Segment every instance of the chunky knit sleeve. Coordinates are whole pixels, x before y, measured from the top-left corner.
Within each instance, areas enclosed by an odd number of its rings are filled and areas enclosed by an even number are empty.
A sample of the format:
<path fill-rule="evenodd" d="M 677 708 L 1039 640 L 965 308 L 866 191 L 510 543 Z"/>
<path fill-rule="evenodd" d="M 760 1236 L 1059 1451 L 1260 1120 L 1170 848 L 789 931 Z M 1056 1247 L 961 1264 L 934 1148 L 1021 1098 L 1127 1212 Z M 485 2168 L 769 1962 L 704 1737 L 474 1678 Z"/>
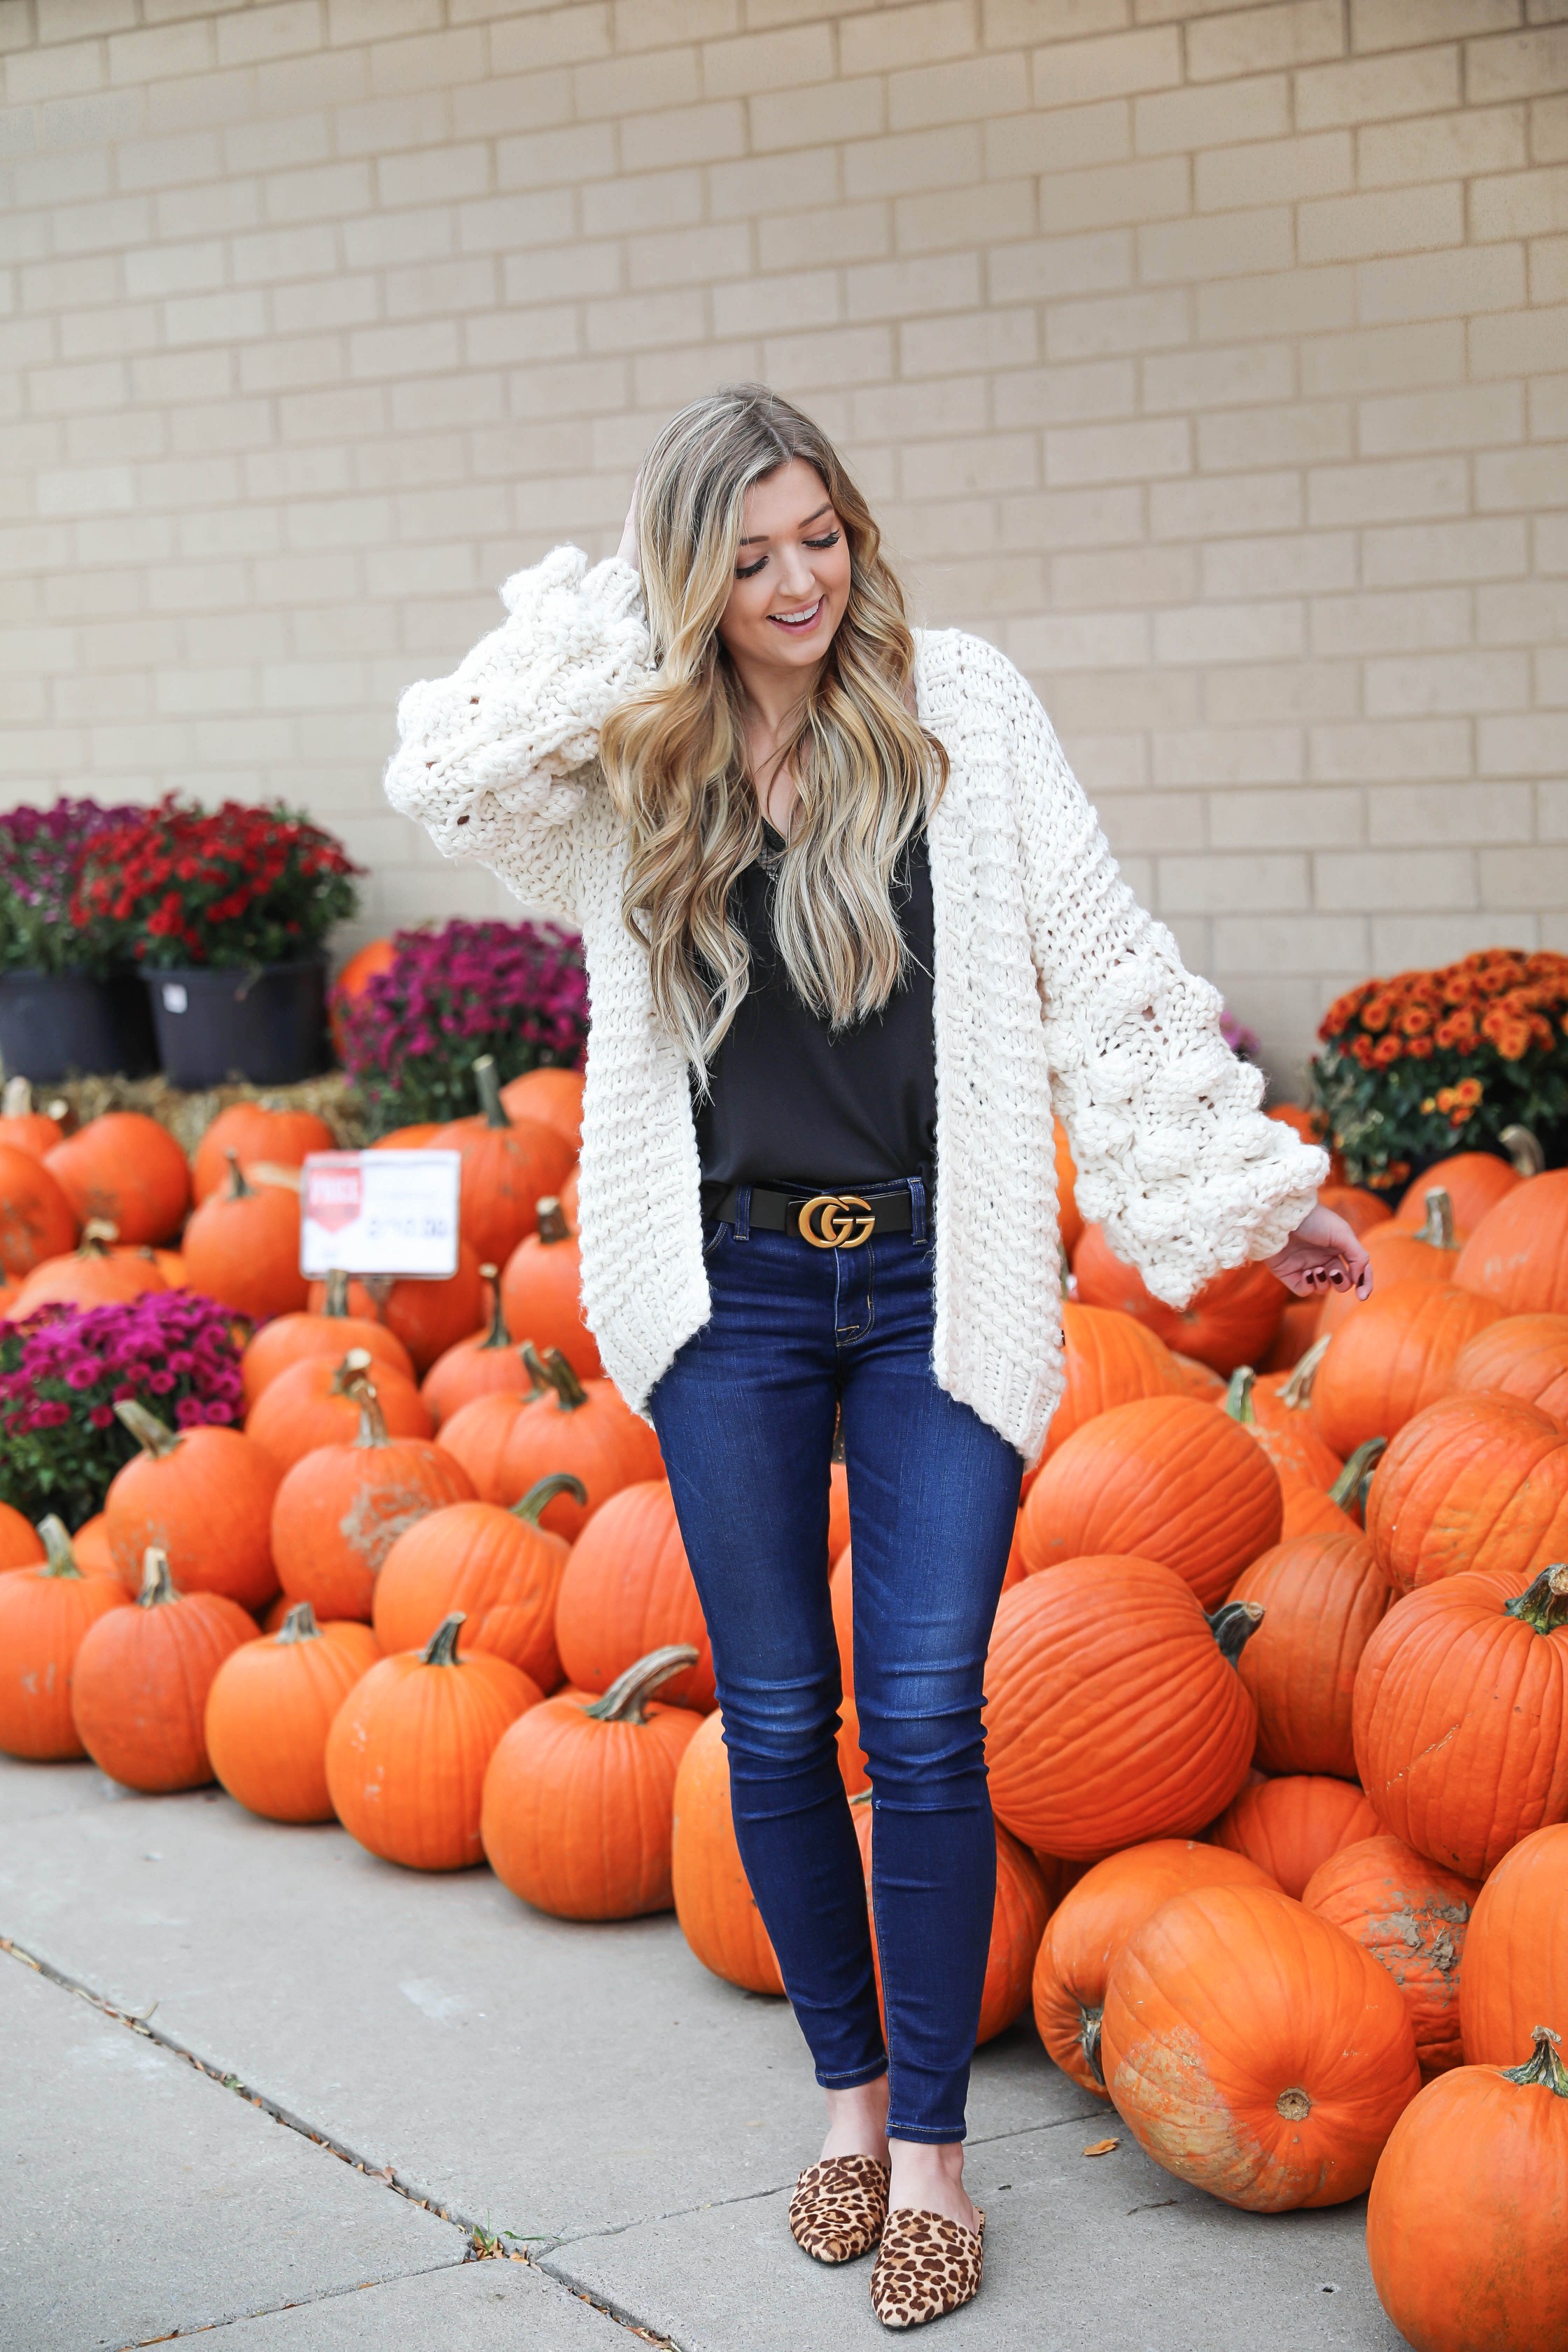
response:
<path fill-rule="evenodd" d="M 563 545 L 539 564 L 511 576 L 500 590 L 509 617 L 473 648 L 449 677 L 411 685 L 397 706 L 399 745 L 387 768 L 384 787 L 393 806 L 422 822 L 444 856 L 471 857 L 489 866 L 526 903 L 575 917 L 575 821 L 594 783 L 598 730 L 606 713 L 641 680 L 647 668 L 648 646 L 638 574 L 616 558 L 590 568 L 582 550 Z"/>
<path fill-rule="evenodd" d="M 1329 1171 L 1326 1155 L 1262 1113 L 1263 1074 L 1236 1058 L 1220 1034 L 1221 998 L 1210 983 L 1184 970 L 1171 933 L 1141 907 L 1125 883 L 1037 697 L 999 654 L 996 688 L 1005 711 L 1034 954 L 1043 1002 L 1054 1105 L 1067 1129 L 1078 1171 L 1077 1199 L 1085 1217 L 1100 1223 L 1116 1253 L 1137 1268 L 1154 1295 L 1179 1307 L 1218 1271 L 1273 1254 L 1308 1212 Z"/>

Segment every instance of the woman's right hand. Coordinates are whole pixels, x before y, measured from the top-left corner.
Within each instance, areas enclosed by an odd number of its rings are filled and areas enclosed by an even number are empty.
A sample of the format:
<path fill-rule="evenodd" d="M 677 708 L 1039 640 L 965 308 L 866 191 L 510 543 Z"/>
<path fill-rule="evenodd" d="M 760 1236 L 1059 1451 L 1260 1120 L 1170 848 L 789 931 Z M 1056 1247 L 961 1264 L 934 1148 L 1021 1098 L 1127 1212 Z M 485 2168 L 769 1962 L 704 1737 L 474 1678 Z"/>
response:
<path fill-rule="evenodd" d="M 637 521 L 640 478 L 640 470 L 635 483 L 617 551 L 617 559 L 628 564 L 635 570 L 640 570 L 638 553 Z"/>

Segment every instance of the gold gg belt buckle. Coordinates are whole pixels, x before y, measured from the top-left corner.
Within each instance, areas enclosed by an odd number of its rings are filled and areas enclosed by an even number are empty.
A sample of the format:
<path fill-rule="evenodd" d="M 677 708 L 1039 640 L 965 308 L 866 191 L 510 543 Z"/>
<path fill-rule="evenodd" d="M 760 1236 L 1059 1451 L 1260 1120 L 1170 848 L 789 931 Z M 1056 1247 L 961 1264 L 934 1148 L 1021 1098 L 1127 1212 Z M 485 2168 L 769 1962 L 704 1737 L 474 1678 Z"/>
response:
<path fill-rule="evenodd" d="M 798 1232 L 810 1244 L 820 1249 L 858 1246 L 868 1239 L 875 1229 L 876 1218 L 868 1202 L 860 1196 L 819 1194 L 802 1203 L 797 1213 Z M 858 1220 L 851 1213 L 861 1212 Z"/>

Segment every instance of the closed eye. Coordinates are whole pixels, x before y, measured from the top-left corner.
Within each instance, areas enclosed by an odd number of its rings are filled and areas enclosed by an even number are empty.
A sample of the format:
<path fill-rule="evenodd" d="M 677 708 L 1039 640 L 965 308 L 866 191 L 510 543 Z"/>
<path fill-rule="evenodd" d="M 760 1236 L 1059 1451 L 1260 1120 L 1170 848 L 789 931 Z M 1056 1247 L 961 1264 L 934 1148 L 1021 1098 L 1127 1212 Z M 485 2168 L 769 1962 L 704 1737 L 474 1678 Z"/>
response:
<path fill-rule="evenodd" d="M 803 543 L 814 549 L 828 549 L 838 543 L 842 532 L 836 529 L 826 535 L 806 540 Z M 735 576 L 739 579 L 746 579 L 757 575 L 765 565 L 767 559 L 766 555 L 752 563 L 737 567 Z"/>

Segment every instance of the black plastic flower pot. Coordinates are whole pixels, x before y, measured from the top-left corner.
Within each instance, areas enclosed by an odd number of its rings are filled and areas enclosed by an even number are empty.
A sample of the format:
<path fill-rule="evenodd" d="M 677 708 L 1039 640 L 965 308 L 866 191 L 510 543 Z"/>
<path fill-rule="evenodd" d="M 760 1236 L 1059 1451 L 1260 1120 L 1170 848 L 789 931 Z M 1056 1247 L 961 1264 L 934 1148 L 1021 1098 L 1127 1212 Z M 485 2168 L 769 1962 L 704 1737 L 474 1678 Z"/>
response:
<path fill-rule="evenodd" d="M 100 979 L 81 971 L 46 972 L 40 970 L 21 970 L 0 973 L 0 1052 L 7 1076 L 24 1076 L 37 1085 L 55 1084 L 78 1076 L 145 1076 L 158 1068 L 158 1050 L 151 1013 L 140 974 L 128 969 Z"/>
<path fill-rule="evenodd" d="M 258 1085 L 288 1085 L 317 1075 L 328 1066 L 325 959 L 244 969 L 195 967 L 144 972 L 163 1068 L 172 1084 L 187 1090 L 238 1079 Z"/>

